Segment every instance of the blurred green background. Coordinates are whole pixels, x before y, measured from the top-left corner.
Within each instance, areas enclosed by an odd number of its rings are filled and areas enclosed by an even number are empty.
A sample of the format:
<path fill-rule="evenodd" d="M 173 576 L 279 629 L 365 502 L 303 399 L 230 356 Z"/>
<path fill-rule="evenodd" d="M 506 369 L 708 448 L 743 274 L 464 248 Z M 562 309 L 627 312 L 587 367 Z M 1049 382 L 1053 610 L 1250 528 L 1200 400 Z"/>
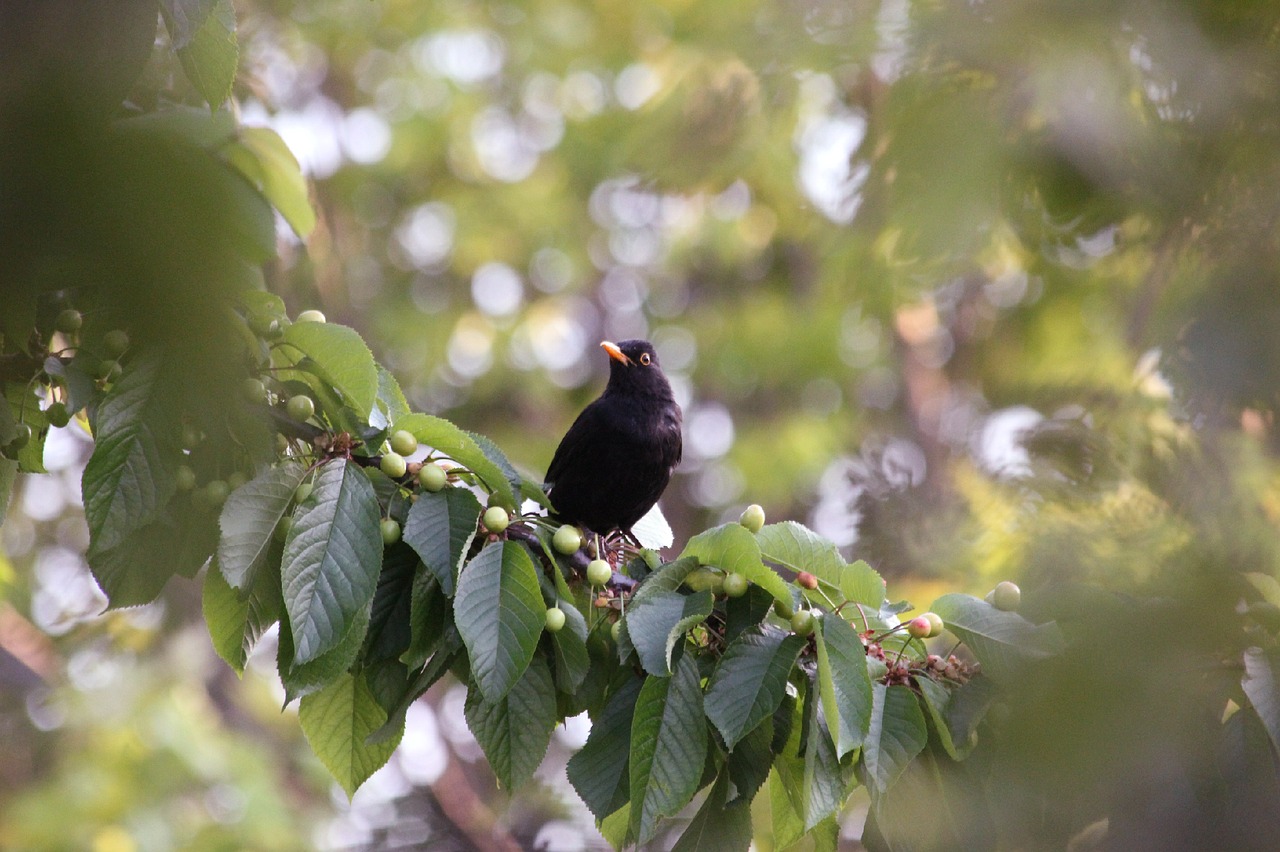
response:
<path fill-rule="evenodd" d="M 1274 416 L 1280 387 L 1280 5 L 1271 2 L 738 0 L 463 2 L 247 0 L 236 4 L 240 65 L 234 101 L 242 123 L 276 128 L 310 177 L 320 224 L 304 245 L 282 224 L 266 281 L 295 311 L 313 307 L 360 330 L 415 406 L 492 437 L 518 465 L 539 476 L 575 413 L 599 392 L 607 372 L 600 339 L 653 339 L 686 414 L 685 460 L 662 502 L 678 542 L 758 501 L 773 519 L 798 519 L 880 570 L 893 593 L 924 606 L 945 589 L 983 593 L 1002 578 L 1021 582 L 1033 613 L 1083 625 L 1078 654 L 1011 706 L 1008 745 L 988 760 L 990 809 L 1024 848 L 1047 848 L 1110 813 L 1112 843 L 1161 824 L 1160 843 L 1115 848 L 1183 848 L 1216 820 L 1242 819 L 1246 838 L 1275 825 L 1274 763 L 1254 724 L 1233 733 L 1262 806 L 1206 806 L 1200 788 L 1225 784 L 1220 755 L 1195 752 L 1206 719 L 1219 724 L 1232 690 L 1197 667 L 1252 643 L 1236 619 L 1240 572 L 1277 573 L 1280 496 Z M 7 654 L 0 698 L 0 848 L 92 850 L 370 848 L 482 848 L 496 825 L 526 847 L 599 848 L 555 765 L 583 735 L 568 729 L 537 790 L 495 791 L 448 687 L 431 694 L 393 763 L 348 805 L 307 752 L 290 710 L 282 717 L 269 655 L 238 684 L 207 647 L 195 583 L 174 581 L 158 605 L 107 615 L 80 556 L 86 542 L 77 489 L 88 442 L 59 429 L 45 453 L 50 476 L 23 478 L 0 534 L 0 645 Z M 140 78 L 94 76 L 118 113 L 198 100 L 163 42 L 149 48 L 152 5 L 115 0 L 98 26 L 55 37 L 69 62 L 126 72 L 138 50 L 117 45 L 126 8 L 142 23 Z M 42 103 L 32 54 L 8 53 L 5 100 Z M 81 196 L 21 185 L 52 222 Z M 37 150 L 60 128 L 7 122 L 5 133 Z M 31 6 L 82 26 L 88 5 L 64 0 Z M 48 157 L 82 157 L 64 136 Z M 855 805 L 845 838 L 851 849 L 862 828 Z M 1032 818 L 1037 795 L 1060 805 Z"/>

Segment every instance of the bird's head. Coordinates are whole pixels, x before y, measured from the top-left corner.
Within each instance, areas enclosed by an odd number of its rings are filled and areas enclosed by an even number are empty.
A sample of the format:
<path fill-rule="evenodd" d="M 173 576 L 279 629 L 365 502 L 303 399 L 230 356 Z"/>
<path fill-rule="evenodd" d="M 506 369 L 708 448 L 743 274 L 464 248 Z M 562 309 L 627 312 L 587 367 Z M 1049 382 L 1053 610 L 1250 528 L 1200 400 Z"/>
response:
<path fill-rule="evenodd" d="M 605 341 L 600 344 L 610 358 L 610 376 L 608 386 L 609 390 L 648 393 L 667 396 L 671 393 L 669 384 L 661 369 L 656 351 L 651 343 L 637 338 L 616 343 Z"/>

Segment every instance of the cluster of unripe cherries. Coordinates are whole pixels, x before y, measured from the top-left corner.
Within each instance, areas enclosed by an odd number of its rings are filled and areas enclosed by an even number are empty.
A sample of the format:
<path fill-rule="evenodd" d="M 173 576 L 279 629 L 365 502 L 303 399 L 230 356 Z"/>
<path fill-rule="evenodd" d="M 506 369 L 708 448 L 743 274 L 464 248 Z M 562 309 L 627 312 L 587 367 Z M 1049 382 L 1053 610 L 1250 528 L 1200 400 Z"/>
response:
<path fill-rule="evenodd" d="M 130 338 L 124 330 L 115 329 L 106 333 L 101 341 L 102 355 L 94 374 L 100 384 L 106 385 L 117 381 L 123 372 L 119 359 L 130 347 Z M 27 446 L 34 436 L 34 431 L 29 423 L 17 422 L 13 436 L 0 449 L 0 455 L 14 460 L 23 448 Z M 78 310 L 68 308 L 61 311 L 54 320 L 54 329 L 70 339 L 78 334 L 83 325 L 83 316 Z M 67 426 L 73 414 L 63 400 L 53 400 L 43 411 L 45 419 L 51 427 L 60 428 Z M 51 385 L 58 380 L 48 377 Z"/>

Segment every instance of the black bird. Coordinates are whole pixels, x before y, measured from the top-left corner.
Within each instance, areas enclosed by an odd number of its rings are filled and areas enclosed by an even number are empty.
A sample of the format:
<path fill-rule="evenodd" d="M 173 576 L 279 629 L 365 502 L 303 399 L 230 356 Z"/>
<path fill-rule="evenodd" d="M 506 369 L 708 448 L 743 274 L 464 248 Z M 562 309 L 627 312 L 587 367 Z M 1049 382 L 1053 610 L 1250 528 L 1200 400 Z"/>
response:
<path fill-rule="evenodd" d="M 651 343 L 643 340 L 627 340 L 617 344 L 606 341 L 601 344 L 611 359 L 609 380 L 603 394 L 584 409 L 561 440 L 545 476 L 551 502 L 561 521 L 580 525 L 595 533 L 607 534 L 616 529 L 629 537 L 631 527 L 653 507 L 669 482 L 672 472 L 682 458 L 681 413 Z"/>

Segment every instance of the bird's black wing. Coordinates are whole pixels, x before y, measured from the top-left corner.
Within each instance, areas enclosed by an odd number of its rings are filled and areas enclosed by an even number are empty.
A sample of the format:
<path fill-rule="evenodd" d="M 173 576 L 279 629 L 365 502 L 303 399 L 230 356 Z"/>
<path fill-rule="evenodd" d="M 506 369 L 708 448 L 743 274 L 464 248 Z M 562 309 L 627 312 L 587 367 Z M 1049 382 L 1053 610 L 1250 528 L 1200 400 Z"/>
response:
<path fill-rule="evenodd" d="M 554 454 L 544 480 L 547 486 L 553 487 L 574 464 L 576 458 L 584 457 L 589 436 L 598 430 L 597 423 L 602 419 L 597 403 L 593 402 L 580 413 L 563 437 Z"/>

